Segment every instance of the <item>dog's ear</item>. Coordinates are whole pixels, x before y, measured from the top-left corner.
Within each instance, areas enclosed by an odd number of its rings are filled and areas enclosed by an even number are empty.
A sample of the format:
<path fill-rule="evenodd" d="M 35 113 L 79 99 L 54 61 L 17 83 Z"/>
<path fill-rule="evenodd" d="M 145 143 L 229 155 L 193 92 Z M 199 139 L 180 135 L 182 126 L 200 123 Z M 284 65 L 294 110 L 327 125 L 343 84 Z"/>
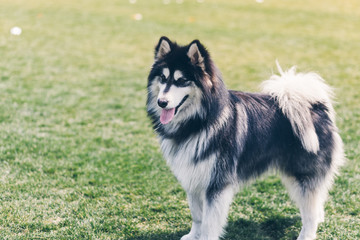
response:
<path fill-rule="evenodd" d="M 205 74 L 204 78 L 202 78 L 204 84 L 208 85 L 208 89 L 213 89 L 214 85 L 216 81 L 216 78 L 214 74 L 214 66 L 210 58 L 210 56 L 208 52 L 205 47 L 201 44 L 199 40 L 195 40 L 189 44 L 187 54 L 191 62 L 194 66 L 200 67 Z"/>
<path fill-rule="evenodd" d="M 190 59 L 191 63 L 196 66 L 201 67 L 204 71 L 205 69 L 205 58 L 207 58 L 208 54 L 205 48 L 200 42 L 199 40 L 194 40 L 194 41 L 190 43 L 188 48 L 187 55 Z"/>
<path fill-rule="evenodd" d="M 163 36 L 162 36 L 159 41 L 155 49 L 155 60 L 157 60 L 163 57 L 170 52 L 171 52 L 173 44 L 167 37 Z"/>

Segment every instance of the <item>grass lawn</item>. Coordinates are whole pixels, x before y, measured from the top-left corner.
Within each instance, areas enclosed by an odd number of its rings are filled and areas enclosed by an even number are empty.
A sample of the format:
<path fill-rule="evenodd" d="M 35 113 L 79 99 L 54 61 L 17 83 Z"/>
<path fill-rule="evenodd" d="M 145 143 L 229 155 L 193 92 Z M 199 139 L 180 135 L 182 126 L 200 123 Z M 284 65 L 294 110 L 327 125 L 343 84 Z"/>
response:
<path fill-rule="evenodd" d="M 261 81 L 267 79 L 275 69 L 275 58 L 286 68 L 296 64 L 301 71 L 316 71 L 335 87 L 337 122 L 345 144 L 348 161 L 335 183 L 326 206 L 327 220 L 319 226 L 318 239 L 360 239 L 360 32 L 360 5 L 358 0 L 339 0 L 327 1 L 265 0 L 262 4 L 252 0 L 206 0 L 201 3 L 195 0 L 173 1 L 166 5 L 160 0 L 139 0 L 133 5 L 127 0 L 68 0 L 56 1 L 34 0 L 0 0 L 0 239 L 86 239 L 169 240 L 178 239 L 190 230 L 191 218 L 184 192 L 173 176 L 162 158 L 155 135 L 146 116 L 145 105 L 147 75 L 153 60 L 153 48 L 161 35 L 185 44 L 197 38 L 207 46 L 220 69 L 229 88 L 256 92 Z M 270 176 L 244 188 L 237 196 L 230 211 L 226 240 L 249 239 L 294 239 L 299 232 L 301 225 L 299 212 L 289 198 L 278 177 Z M 18 36 L 9 34 L 13 26 L 22 27 L 22 34 Z"/>

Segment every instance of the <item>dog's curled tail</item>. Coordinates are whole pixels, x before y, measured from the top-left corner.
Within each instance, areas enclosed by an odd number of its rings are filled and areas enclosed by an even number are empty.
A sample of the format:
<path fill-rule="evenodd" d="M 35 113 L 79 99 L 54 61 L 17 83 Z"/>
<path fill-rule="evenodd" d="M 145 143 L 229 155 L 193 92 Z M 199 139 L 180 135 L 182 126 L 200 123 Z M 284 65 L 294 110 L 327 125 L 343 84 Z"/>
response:
<path fill-rule="evenodd" d="M 313 104 L 320 103 L 325 105 L 327 109 L 327 113 L 331 121 L 335 124 L 335 114 L 332 105 L 332 101 L 333 91 L 318 74 L 310 72 L 311 73 L 296 73 L 296 68 L 295 66 L 284 72 L 277 61 L 276 62 L 280 75 L 274 75 L 270 77 L 270 79 L 265 81 L 262 85 L 263 92 L 276 99 L 281 109 L 285 115 L 290 121 L 293 130 L 296 135 L 301 141 L 303 146 L 308 152 L 317 153 L 319 149 L 319 141 L 316 133 L 311 114 L 311 111 Z"/>

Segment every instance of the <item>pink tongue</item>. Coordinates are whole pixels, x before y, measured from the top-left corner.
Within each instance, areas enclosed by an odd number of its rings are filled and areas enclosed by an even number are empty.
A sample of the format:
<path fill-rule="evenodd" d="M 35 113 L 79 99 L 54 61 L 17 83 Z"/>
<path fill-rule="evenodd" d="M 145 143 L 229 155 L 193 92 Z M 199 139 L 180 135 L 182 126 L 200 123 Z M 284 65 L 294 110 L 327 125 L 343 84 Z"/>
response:
<path fill-rule="evenodd" d="M 172 109 L 162 109 L 162 111 L 160 117 L 160 121 L 162 124 L 166 124 L 170 122 L 173 118 L 175 114 L 175 108 L 170 108 Z"/>

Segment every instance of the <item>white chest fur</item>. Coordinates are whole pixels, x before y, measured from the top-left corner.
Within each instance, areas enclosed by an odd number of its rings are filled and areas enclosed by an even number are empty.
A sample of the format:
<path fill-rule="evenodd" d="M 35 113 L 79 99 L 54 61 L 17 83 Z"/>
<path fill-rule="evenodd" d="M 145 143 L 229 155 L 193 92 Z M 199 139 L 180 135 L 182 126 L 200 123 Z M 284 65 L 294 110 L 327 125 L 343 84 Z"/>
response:
<path fill-rule="evenodd" d="M 199 152 L 199 141 L 203 140 L 201 136 L 200 136 L 189 139 L 190 140 L 178 146 L 174 141 L 170 139 L 166 139 L 161 141 L 161 148 L 164 156 L 173 173 L 181 184 L 184 189 L 188 192 L 198 192 L 201 188 L 201 190 L 206 189 L 209 183 L 216 159 L 216 154 L 211 154 L 208 158 L 195 163 L 193 159 Z M 200 143 L 203 145 L 203 142 Z"/>

